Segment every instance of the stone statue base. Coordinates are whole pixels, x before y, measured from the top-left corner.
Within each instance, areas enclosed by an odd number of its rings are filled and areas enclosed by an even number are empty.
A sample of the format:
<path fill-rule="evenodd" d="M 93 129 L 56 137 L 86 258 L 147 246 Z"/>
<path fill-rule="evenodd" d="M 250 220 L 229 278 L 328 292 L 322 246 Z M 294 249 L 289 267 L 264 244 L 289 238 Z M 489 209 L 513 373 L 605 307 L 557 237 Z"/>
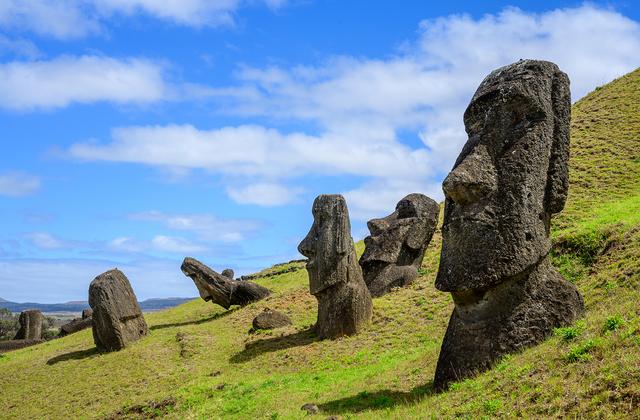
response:
<path fill-rule="evenodd" d="M 446 389 L 450 383 L 460 380 L 489 369 L 504 355 L 522 350 L 541 342 L 552 333 L 554 328 L 571 324 L 582 315 L 584 307 L 583 300 L 576 287 L 564 279 L 551 264 L 548 256 L 528 270 L 488 290 L 457 292 L 452 293 L 456 305 L 451 317 L 443 342 L 435 374 L 434 387 L 439 390 Z"/>

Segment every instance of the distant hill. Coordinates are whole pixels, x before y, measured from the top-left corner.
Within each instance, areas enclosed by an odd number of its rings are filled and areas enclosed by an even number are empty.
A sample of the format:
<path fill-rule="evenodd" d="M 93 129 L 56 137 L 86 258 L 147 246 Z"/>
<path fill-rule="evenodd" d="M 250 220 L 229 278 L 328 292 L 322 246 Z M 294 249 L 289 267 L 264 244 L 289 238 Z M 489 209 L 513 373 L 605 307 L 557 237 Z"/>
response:
<path fill-rule="evenodd" d="M 0 298 L 0 308 L 6 308 L 13 312 L 21 312 L 25 310 L 34 309 L 49 313 L 54 312 L 80 312 L 85 309 L 89 308 L 88 302 L 84 301 L 75 301 L 63 303 L 46 304 L 29 302 L 21 303 L 11 302 Z M 140 306 L 143 311 L 151 311 L 171 308 L 194 299 L 195 298 L 179 298 L 173 297 L 171 298 L 154 298 L 145 300 L 140 302 Z"/>

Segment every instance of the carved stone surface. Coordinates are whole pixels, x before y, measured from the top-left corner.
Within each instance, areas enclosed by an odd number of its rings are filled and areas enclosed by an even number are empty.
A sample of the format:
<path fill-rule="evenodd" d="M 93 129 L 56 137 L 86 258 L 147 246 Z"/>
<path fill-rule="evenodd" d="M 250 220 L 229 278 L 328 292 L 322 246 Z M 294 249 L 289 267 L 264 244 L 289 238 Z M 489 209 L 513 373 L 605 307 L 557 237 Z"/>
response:
<path fill-rule="evenodd" d="M 359 262 L 363 272 L 364 279 L 373 297 L 381 296 L 395 287 L 407 286 L 417 278 L 419 269 L 427 247 L 432 238 L 436 228 L 440 209 L 438 203 L 423 194 L 414 193 L 408 195 L 399 201 L 394 212 L 384 218 L 370 220 L 367 225 L 371 234 L 365 238 L 365 250 Z"/>
<path fill-rule="evenodd" d="M 102 352 L 116 351 L 124 348 L 129 344 L 148 334 L 148 328 L 137 300 L 127 277 L 120 270 L 114 269 L 102 274 L 95 278 L 90 285 L 89 292 L 89 304 L 93 311 L 92 321 L 94 342 L 98 350 Z"/>
<path fill-rule="evenodd" d="M 230 269 L 224 269 L 221 274 L 221 275 L 230 279 L 234 279 L 234 270 Z"/>
<path fill-rule="evenodd" d="M 361 269 L 357 262 L 355 247 L 353 242 L 348 211 L 344 198 L 339 195 L 320 195 L 314 201 L 312 210 L 314 222 L 308 234 L 298 246 L 299 252 L 309 258 L 306 267 L 309 275 L 310 291 L 318 300 L 318 316 L 315 328 L 319 338 L 334 338 L 357 333 L 370 322 L 372 314 L 372 305 L 371 296 L 364 282 Z"/>
<path fill-rule="evenodd" d="M 92 317 L 86 318 L 77 318 L 65 324 L 60 327 L 59 337 L 63 337 L 80 331 L 92 327 Z"/>
<path fill-rule="evenodd" d="M 81 314 L 82 319 L 86 319 L 92 317 L 93 313 L 92 309 L 84 309 L 82 312 L 82 316 Z"/>
<path fill-rule="evenodd" d="M 20 327 L 14 339 L 17 340 L 38 340 L 42 339 L 42 330 L 44 319 L 43 314 L 38 310 L 28 310 L 21 313 L 19 317 L 19 321 Z"/>
<path fill-rule="evenodd" d="M 252 324 L 254 330 L 263 329 L 272 329 L 284 327 L 293 324 L 288 316 L 281 312 L 269 309 L 265 309 L 264 311 L 254 318 Z"/>
<path fill-rule="evenodd" d="M 446 197 L 441 260 L 435 286 L 440 290 L 452 293 L 455 306 L 442 346 L 434 381 L 436 389 L 446 388 L 450 382 L 464 378 L 489 368 L 503 355 L 531 346 L 543 340 L 556 327 L 571 323 L 583 313 L 583 301 L 576 287 L 567 281 L 552 267 L 547 256 L 551 246 L 549 236 L 551 215 L 562 210 L 567 197 L 570 111 L 569 78 L 552 62 L 523 60 L 494 71 L 481 83 L 463 117 L 469 138 L 443 186 Z"/>
<path fill-rule="evenodd" d="M 184 259 L 181 268 L 182 272 L 193 280 L 199 292 L 201 298 L 206 301 L 210 301 L 227 309 L 234 305 L 244 306 L 252 302 L 260 300 L 270 295 L 269 289 L 249 281 L 245 281 L 239 282 L 219 274 L 201 262 L 193 258 L 188 257 Z"/>

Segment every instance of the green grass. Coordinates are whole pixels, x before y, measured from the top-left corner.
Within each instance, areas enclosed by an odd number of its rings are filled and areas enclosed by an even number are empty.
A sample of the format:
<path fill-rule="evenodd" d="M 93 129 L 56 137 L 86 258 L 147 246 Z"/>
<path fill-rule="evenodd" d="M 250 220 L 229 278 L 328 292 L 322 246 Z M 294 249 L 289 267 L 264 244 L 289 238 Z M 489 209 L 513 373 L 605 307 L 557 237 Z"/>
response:
<path fill-rule="evenodd" d="M 319 342 L 307 329 L 315 321 L 316 301 L 308 292 L 306 271 L 300 270 L 256 280 L 275 291 L 271 298 L 229 312 L 198 299 L 170 310 L 146 315 L 152 333 L 120 353 L 98 354 L 94 349 L 90 330 L 0 356 L 0 418 L 68 418 L 135 417 L 280 419 L 305 418 L 301 405 L 312 402 L 320 408 L 320 419 L 334 414 L 343 418 L 443 418 L 540 417 L 605 418 L 638 417 L 640 410 L 640 179 L 640 70 L 593 92 L 573 106 L 570 198 L 564 211 L 553 219 L 553 261 L 567 278 L 576 284 L 585 298 L 586 317 L 572 326 L 562 328 L 541 345 L 504 358 L 492 370 L 453 385 L 447 393 L 433 394 L 432 381 L 440 345 L 453 306 L 449 294 L 438 292 L 433 286 L 439 261 L 440 233 L 436 234 L 427 251 L 417 282 L 375 300 L 372 325 L 358 336 Z M 252 318 L 267 307 L 287 313 L 294 325 L 278 330 L 249 334 Z M 264 270 L 263 274 L 277 272 L 281 267 Z"/>

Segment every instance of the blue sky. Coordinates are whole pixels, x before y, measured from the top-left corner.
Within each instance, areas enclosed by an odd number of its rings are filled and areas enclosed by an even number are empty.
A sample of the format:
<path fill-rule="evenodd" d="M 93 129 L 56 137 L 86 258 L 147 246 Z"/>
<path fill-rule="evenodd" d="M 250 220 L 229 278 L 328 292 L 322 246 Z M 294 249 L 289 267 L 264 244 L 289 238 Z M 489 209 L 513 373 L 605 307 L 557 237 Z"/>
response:
<path fill-rule="evenodd" d="M 178 268 L 184 255 L 197 257 L 219 271 L 229 266 L 241 275 L 299 256 L 295 248 L 312 223 L 310 208 L 316 194 L 341 192 L 348 200 L 355 240 L 366 236 L 366 220 L 389 213 L 404 194 L 419 191 L 441 201 L 441 182 L 466 140 L 461 116 L 475 88 L 490 70 L 525 57 L 552 60 L 570 75 L 574 100 L 603 84 L 640 66 L 640 6 L 631 1 L 589 2 L 426 2 L 422 1 L 206 0 L 155 1 L 151 0 L 0 0 L 0 235 L 0 297 L 15 301 L 53 302 L 85 299 L 89 282 L 104 270 L 118 266 L 128 275 L 139 298 L 198 295 L 192 283 Z"/>

